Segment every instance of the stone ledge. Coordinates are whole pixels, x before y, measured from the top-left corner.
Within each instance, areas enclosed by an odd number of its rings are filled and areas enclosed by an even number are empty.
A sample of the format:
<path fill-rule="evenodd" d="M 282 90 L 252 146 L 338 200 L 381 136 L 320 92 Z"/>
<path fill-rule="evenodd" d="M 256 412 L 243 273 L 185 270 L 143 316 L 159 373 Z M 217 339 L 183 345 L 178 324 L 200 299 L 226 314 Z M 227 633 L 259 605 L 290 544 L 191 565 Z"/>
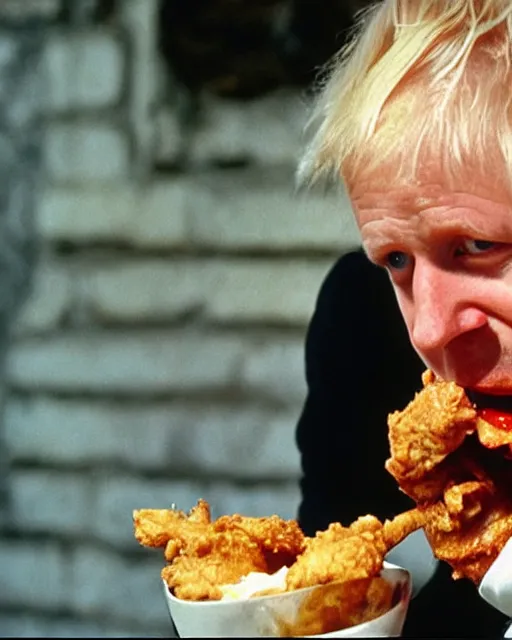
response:
<path fill-rule="evenodd" d="M 334 260 L 313 258 L 284 260 L 270 257 L 256 259 L 240 258 L 210 259 L 145 258 L 99 259 L 97 253 L 84 254 L 78 259 L 47 260 L 37 268 L 30 295 L 23 305 L 14 330 L 18 338 L 52 332 L 65 321 L 71 326 L 79 319 L 80 326 L 111 324 L 140 327 L 148 324 L 172 322 L 191 315 L 209 325 L 250 326 L 263 325 L 305 328 L 311 319 L 320 287 Z"/>
<path fill-rule="evenodd" d="M 293 249 L 298 250 L 319 250 L 339 253 L 359 243 L 359 237 L 348 200 L 341 192 L 324 196 L 315 191 L 308 193 L 294 193 L 293 171 L 272 169 L 266 170 L 228 174 L 212 174 L 198 180 L 191 204 L 192 236 L 194 244 L 205 247 L 230 249 L 240 251 L 251 249 L 260 251 Z"/>
<path fill-rule="evenodd" d="M 164 473 L 169 469 L 184 477 L 226 477 L 264 481 L 269 478 L 287 480 L 298 478 L 299 456 L 294 440 L 298 411 L 265 409 L 255 403 L 238 405 L 210 402 L 201 404 L 179 402 L 142 405 L 132 402 L 90 401 L 39 397 L 35 398 L 11 399 L 7 402 L 4 424 L 5 443 L 12 462 L 25 461 L 53 466 L 119 466 Z M 85 525 L 71 505 L 70 510 L 54 513 L 60 506 L 53 496 L 63 492 L 62 503 L 71 487 L 76 485 L 77 496 L 84 495 L 86 478 L 76 475 L 66 476 L 52 472 L 25 472 L 13 470 L 11 477 L 14 514 L 24 527 L 31 529 L 54 527 L 60 531 L 71 531 Z M 41 505 L 36 504 L 38 481 L 49 490 L 40 492 Z M 66 435 L 62 437 L 62 424 L 66 424 Z"/>
<path fill-rule="evenodd" d="M 44 240 L 51 242 L 67 242 L 79 245 L 101 242 L 128 243 L 136 246 L 153 248 L 182 246 L 186 238 L 186 222 L 185 199 L 188 187 L 188 180 L 155 182 L 147 189 L 136 189 L 129 184 L 111 185 L 93 188 L 47 187 L 44 191 L 38 215 L 38 226 Z"/>
<path fill-rule="evenodd" d="M 38 339 L 34 338 L 22 340 L 13 345 L 8 355 L 7 378 L 11 385 L 28 390 L 96 393 L 102 395 L 116 393 L 138 394 L 159 393 L 197 388 L 219 389 L 235 383 L 245 349 L 241 336 L 201 335 L 185 332 L 142 331 L 138 332 L 101 331 L 88 334 L 82 332 Z"/>
<path fill-rule="evenodd" d="M 268 398 L 289 406 L 295 406 L 304 400 L 306 389 L 304 379 L 304 337 L 280 333 L 266 333 L 206 332 L 199 334 L 189 330 L 164 332 L 147 330 L 127 331 L 105 331 L 67 333 L 52 337 L 20 339 L 13 344 L 7 358 L 6 380 L 11 387 L 25 391 L 92 394 L 105 397 L 113 394 L 144 397 L 157 394 L 201 392 L 242 392 L 252 397 Z"/>
<path fill-rule="evenodd" d="M 329 252 L 336 255 L 360 243 L 348 200 L 340 195 L 323 196 L 316 193 L 294 195 L 292 172 L 239 172 L 217 171 L 209 177 L 162 179 L 141 190 L 127 183 L 84 187 L 48 187 L 44 192 L 38 216 L 39 228 L 44 239 L 50 242 L 63 241 L 79 245 L 97 242 L 124 243 L 140 248 L 159 249 L 182 247 L 235 251 L 284 252 L 289 250 Z"/>
<path fill-rule="evenodd" d="M 82 303 L 91 320 L 142 323 L 149 321 L 167 321 L 193 311 L 211 323 L 258 323 L 306 325 L 310 320 L 321 284 L 333 262 L 332 260 L 288 260 L 256 259 L 134 260 L 113 262 L 101 265 L 82 263 L 78 272 L 84 294 Z"/>

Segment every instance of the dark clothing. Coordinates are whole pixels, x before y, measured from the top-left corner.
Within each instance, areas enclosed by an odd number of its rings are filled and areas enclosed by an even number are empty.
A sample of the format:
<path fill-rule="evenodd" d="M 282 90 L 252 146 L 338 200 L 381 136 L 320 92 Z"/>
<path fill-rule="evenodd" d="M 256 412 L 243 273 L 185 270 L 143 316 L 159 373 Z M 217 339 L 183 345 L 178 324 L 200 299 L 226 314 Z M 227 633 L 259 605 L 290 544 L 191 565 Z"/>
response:
<path fill-rule="evenodd" d="M 337 521 L 347 524 L 361 515 L 373 514 L 380 518 L 389 518 L 413 505 L 412 501 L 399 491 L 396 481 L 385 471 L 384 462 L 389 456 L 386 415 L 395 410 L 404 408 L 421 386 L 421 374 L 426 368 L 412 347 L 386 272 L 370 263 L 362 251 L 355 251 L 342 257 L 331 270 L 321 289 L 306 340 L 306 371 L 308 394 L 297 429 L 297 442 L 301 454 L 303 474 L 301 482 L 302 500 L 299 510 L 299 522 L 308 536 L 326 528 L 330 522 Z M 501 637 L 506 621 L 505 617 L 487 604 L 480 598 L 474 585 L 465 580 L 452 581 L 448 565 L 440 564 L 433 578 L 411 604 L 404 634 L 416 637 Z"/>

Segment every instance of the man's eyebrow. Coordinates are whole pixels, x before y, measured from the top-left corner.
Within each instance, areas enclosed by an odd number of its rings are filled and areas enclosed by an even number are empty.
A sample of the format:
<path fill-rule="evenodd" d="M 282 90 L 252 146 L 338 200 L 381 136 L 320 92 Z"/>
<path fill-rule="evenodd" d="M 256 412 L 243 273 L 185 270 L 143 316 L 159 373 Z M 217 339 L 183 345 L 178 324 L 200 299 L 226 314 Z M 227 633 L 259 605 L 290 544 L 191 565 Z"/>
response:
<path fill-rule="evenodd" d="M 366 254 L 371 261 L 378 263 L 391 248 L 396 245 L 396 240 L 388 236 L 379 234 L 378 236 L 363 237 L 363 246 Z"/>

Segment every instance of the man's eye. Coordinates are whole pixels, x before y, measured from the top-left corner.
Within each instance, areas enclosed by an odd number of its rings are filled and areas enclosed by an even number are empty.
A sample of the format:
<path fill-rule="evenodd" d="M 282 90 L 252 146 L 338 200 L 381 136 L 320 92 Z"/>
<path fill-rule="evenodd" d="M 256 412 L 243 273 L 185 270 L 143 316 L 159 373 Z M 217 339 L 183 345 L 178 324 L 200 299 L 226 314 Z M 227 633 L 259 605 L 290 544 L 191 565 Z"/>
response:
<path fill-rule="evenodd" d="M 406 268 L 410 263 L 410 257 L 406 253 L 398 251 L 394 251 L 389 254 L 386 259 L 386 266 L 391 269 L 396 270 L 402 270 Z"/>
<path fill-rule="evenodd" d="M 499 244 L 491 241 L 472 239 L 464 239 L 456 250 L 456 255 L 477 255 L 488 251 L 495 248 Z"/>

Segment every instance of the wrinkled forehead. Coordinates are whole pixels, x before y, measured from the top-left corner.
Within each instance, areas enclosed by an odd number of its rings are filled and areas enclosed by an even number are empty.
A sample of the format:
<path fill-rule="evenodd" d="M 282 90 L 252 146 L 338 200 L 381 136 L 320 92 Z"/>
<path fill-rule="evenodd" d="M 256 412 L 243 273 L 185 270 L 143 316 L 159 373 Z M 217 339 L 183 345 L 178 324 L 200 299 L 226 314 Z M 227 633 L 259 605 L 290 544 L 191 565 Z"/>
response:
<path fill-rule="evenodd" d="M 439 205 L 451 191 L 446 185 L 438 184 L 397 184 L 389 183 L 385 184 L 378 180 L 370 179 L 355 183 L 349 193 L 354 207 L 356 211 L 381 207 L 385 209 L 403 210 L 412 214 Z"/>
<path fill-rule="evenodd" d="M 379 209 L 385 211 L 392 211 L 399 215 L 405 215 L 410 216 L 426 210 L 448 206 L 475 207 L 479 208 L 483 203 L 494 203 L 500 206 L 501 211 L 504 207 L 512 212 L 512 197 L 507 186 L 481 175 L 475 174 L 470 180 L 465 176 L 461 176 L 460 180 L 454 179 L 447 180 L 440 177 L 434 181 L 397 181 L 382 179 L 381 175 L 371 175 L 354 183 L 347 188 L 352 204 L 357 219 L 363 211 Z"/>
<path fill-rule="evenodd" d="M 484 184 L 481 188 L 476 184 L 467 185 L 459 190 L 451 190 L 441 183 L 432 185 L 420 185 L 376 191 L 369 184 L 366 189 L 361 185 L 357 196 L 353 200 L 353 207 L 356 220 L 365 247 L 369 249 L 372 243 L 379 243 L 389 230 L 393 229 L 395 240 L 405 233 L 410 235 L 413 229 L 415 234 L 424 240 L 449 233 L 479 238 L 491 234 L 494 240 L 510 242 L 512 231 L 512 201 L 507 195 L 498 194 Z"/>

